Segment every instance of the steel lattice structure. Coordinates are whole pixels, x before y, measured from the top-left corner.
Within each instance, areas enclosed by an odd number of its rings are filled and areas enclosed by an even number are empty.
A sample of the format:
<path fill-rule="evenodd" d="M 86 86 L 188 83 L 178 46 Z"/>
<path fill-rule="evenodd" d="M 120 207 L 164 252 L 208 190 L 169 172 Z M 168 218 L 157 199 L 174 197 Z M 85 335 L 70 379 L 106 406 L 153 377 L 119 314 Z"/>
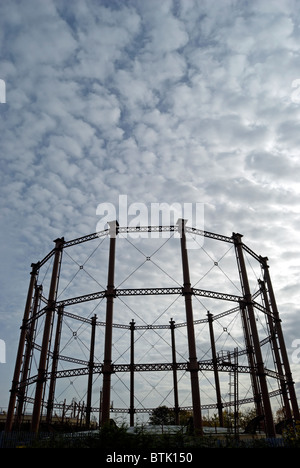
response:
<path fill-rule="evenodd" d="M 258 416 L 264 417 L 266 434 L 273 437 L 275 433 L 271 404 L 271 397 L 280 395 L 287 419 L 299 419 L 299 411 L 277 306 L 269 272 L 268 259 L 257 254 L 242 242 L 242 235 L 234 233 L 229 237 L 189 227 L 184 220 L 178 220 L 177 225 L 167 226 L 122 227 L 116 221 L 109 223 L 109 229 L 68 241 L 63 238 L 55 239 L 55 246 L 43 260 L 33 264 L 23 319 L 7 417 L 6 431 L 21 423 L 27 405 L 32 405 L 32 415 L 31 430 L 38 431 L 43 414 L 50 424 L 55 411 L 65 411 L 67 403 L 57 401 L 55 395 L 58 380 L 87 376 L 85 410 L 85 424 L 89 428 L 92 413 L 99 412 L 99 406 L 92 406 L 93 378 L 101 375 L 103 380 L 100 403 L 101 408 L 100 423 L 104 424 L 110 419 L 112 378 L 116 375 L 129 375 L 129 382 L 125 386 L 129 396 L 127 406 L 112 409 L 116 413 L 130 413 L 130 425 L 134 425 L 134 415 L 152 409 L 137 405 L 136 376 L 145 373 L 152 375 L 163 372 L 172 375 L 172 382 L 168 389 L 172 392 L 176 423 L 182 408 L 192 410 L 195 430 L 202 432 L 202 411 L 206 408 L 217 409 L 221 426 L 223 423 L 223 408 L 234 405 L 236 410 L 244 403 L 254 402 Z M 159 235 L 177 235 L 178 254 L 180 258 L 182 285 L 177 282 L 176 287 L 165 286 L 147 287 L 147 280 L 143 280 L 143 287 L 115 288 L 116 245 L 118 238 L 131 234 L 138 235 L 142 233 Z M 227 244 L 234 250 L 235 264 L 240 285 L 238 294 L 198 288 L 191 284 L 189 263 L 191 255 L 187 248 L 187 235 L 209 239 L 213 242 Z M 109 245 L 105 251 L 107 270 L 107 287 L 96 291 L 64 298 L 58 292 L 63 266 L 63 252 L 79 267 L 73 278 L 86 267 L 67 254 L 68 249 L 98 239 L 108 239 Z M 114 321 L 114 307 L 118 299 L 125 308 L 124 298 L 143 298 L 143 304 L 147 303 L 147 296 L 183 298 L 184 302 L 180 307 L 184 314 L 184 320 L 175 322 L 172 318 L 166 323 L 143 323 Z M 170 356 L 159 362 L 137 362 L 135 346 L 137 342 L 136 334 L 143 336 L 152 331 L 160 337 L 153 349 L 166 339 L 158 334 L 165 329 L 170 338 Z M 224 353 L 218 348 L 215 336 L 215 324 L 232 315 L 238 313 L 243 346 L 234 348 Z M 64 354 L 62 348 L 63 325 L 66 320 L 88 327 L 88 340 L 83 344 L 88 351 L 89 357 Z M 204 298 L 216 302 L 234 302 L 235 306 L 212 315 L 208 310 L 201 319 L 195 319 L 193 301 L 197 300 L 197 307 Z M 201 404 L 199 376 L 213 373 L 215 396 L 215 403 Z M 96 315 L 70 312 L 73 306 L 83 306 L 97 301 L 105 306 L 105 320 L 100 321 Z M 121 334 L 119 339 L 126 337 L 128 345 L 123 354 L 129 355 L 129 362 L 113 362 L 112 349 L 118 346 L 119 341 L 113 342 L 113 335 L 118 329 Z M 191 404 L 184 407 L 179 402 L 180 372 L 190 375 L 190 388 Z M 234 401 L 223 401 L 220 378 L 223 372 L 233 378 Z M 250 257 L 261 270 L 257 288 L 251 291 L 245 255 Z M 248 376 L 251 386 L 251 394 L 239 399 L 238 388 L 239 378 L 244 374 Z M 39 277 L 41 268 L 49 267 L 51 262 L 52 268 L 46 298 Z M 210 357 L 199 359 L 197 354 L 199 338 L 204 335 L 209 345 Z M 189 358 L 178 352 L 174 335 L 185 330 L 184 338 Z M 97 363 L 95 347 L 97 343 L 96 332 L 99 328 L 102 332 L 103 360 Z M 263 350 L 266 346 L 270 349 L 273 364 L 272 368 L 267 367 Z M 263 337 L 258 329 L 257 314 L 264 317 L 266 331 Z M 205 327 L 205 332 L 197 335 L 197 326 Z M 58 368 L 63 363 L 68 363 L 72 368 Z M 270 388 L 270 378 L 275 384 L 275 389 Z M 191 250 L 194 259 L 198 252 Z M 152 259 L 146 255 L 144 263 Z M 213 267 L 219 267 L 218 262 L 213 262 Z M 70 282 L 65 284 L 64 290 L 68 289 Z M 77 332 L 73 331 L 73 338 L 77 338 Z M 42 337 L 39 342 L 38 331 Z"/>

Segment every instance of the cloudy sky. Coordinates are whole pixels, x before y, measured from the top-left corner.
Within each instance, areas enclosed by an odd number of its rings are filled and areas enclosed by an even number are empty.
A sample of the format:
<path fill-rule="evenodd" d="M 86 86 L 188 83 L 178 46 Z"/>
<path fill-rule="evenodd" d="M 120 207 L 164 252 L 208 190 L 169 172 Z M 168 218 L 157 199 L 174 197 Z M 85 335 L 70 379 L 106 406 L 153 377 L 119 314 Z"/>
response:
<path fill-rule="evenodd" d="M 6 103 L 0 103 L 1 225 L 1 293 L 0 338 L 6 342 L 6 364 L 0 364 L 1 390 L 0 408 L 7 405 L 19 332 L 27 290 L 31 263 L 41 259 L 53 248 L 53 239 L 64 236 L 67 240 L 95 232 L 98 221 L 97 205 L 110 202 L 117 207 L 120 195 L 127 195 L 128 204 L 140 202 L 150 207 L 151 203 L 201 203 L 204 207 L 204 229 L 230 236 L 234 232 L 242 232 L 246 244 L 259 254 L 269 257 L 273 281 L 291 361 L 293 340 L 300 339 L 299 310 L 300 245 L 298 232 L 300 227 L 299 142 L 300 96 L 300 4 L 295 0 L 216 0 L 77 0 L 70 2 L 63 0 L 0 1 L 0 77 L 6 84 Z M 299 363 L 291 363 L 296 382 L 300 381 Z"/>

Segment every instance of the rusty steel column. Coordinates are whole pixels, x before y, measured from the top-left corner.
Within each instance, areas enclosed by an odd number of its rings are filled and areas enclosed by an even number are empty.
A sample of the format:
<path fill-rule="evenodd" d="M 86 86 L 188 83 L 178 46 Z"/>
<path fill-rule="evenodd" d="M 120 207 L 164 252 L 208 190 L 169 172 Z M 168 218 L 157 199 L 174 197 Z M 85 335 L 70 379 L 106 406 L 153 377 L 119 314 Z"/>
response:
<path fill-rule="evenodd" d="M 212 357 L 214 372 L 215 381 L 216 389 L 217 405 L 219 418 L 219 422 L 221 427 L 224 427 L 223 412 L 223 406 L 221 397 L 220 384 L 218 371 L 216 350 L 215 343 L 213 325 L 213 315 L 209 312 L 207 312 L 209 327 L 210 336 L 212 352 Z"/>
<path fill-rule="evenodd" d="M 109 263 L 108 268 L 108 281 L 106 293 L 107 300 L 106 311 L 105 339 L 104 360 L 102 374 L 103 372 L 102 412 L 101 426 L 109 422 L 110 414 L 110 398 L 111 376 L 113 372 L 112 359 L 112 336 L 113 314 L 113 308 L 115 293 L 114 280 L 115 258 L 115 251 L 116 237 L 118 233 L 118 221 L 109 222 L 110 238 Z"/>
<path fill-rule="evenodd" d="M 193 292 L 191 287 L 189 269 L 187 250 L 186 246 L 185 225 L 186 221 L 180 218 L 177 222 L 179 231 L 181 238 L 181 250 L 183 274 L 183 295 L 185 299 L 185 303 L 187 327 L 189 358 L 188 369 L 190 373 L 191 383 L 192 403 L 193 409 L 194 429 L 197 434 L 203 434 L 200 396 L 199 379 L 198 381 L 199 365 L 196 353 L 196 347 L 193 316 L 192 299 Z"/>
<path fill-rule="evenodd" d="M 130 427 L 134 427 L 134 416 L 135 412 L 134 403 L 134 337 L 135 323 L 133 319 L 130 323 L 130 407 L 129 411 L 130 417 Z"/>
<path fill-rule="evenodd" d="M 90 425 L 91 408 L 92 396 L 92 382 L 93 378 L 94 360 L 95 337 L 96 323 L 97 317 L 98 316 L 94 315 L 91 322 L 92 327 L 91 334 L 90 352 L 89 367 L 88 383 L 87 394 L 86 415 L 86 428 L 88 429 Z"/>
<path fill-rule="evenodd" d="M 171 338 L 172 356 L 173 378 L 174 398 L 174 402 L 175 424 L 179 426 L 179 412 L 180 412 L 178 396 L 178 391 L 177 370 L 176 354 L 175 337 L 175 321 L 171 318 L 170 322 Z"/>
<path fill-rule="evenodd" d="M 267 263 L 267 257 L 264 258 L 260 257 L 261 263 L 264 273 L 264 279 L 266 283 L 271 307 L 274 315 L 275 327 L 277 334 L 281 353 L 283 366 L 285 370 L 287 388 L 288 388 L 291 404 L 293 412 L 293 416 L 295 420 L 300 420 L 299 409 L 293 380 L 288 357 L 281 325 L 281 320 L 279 314 L 271 280 L 269 271 L 269 267 Z"/>
<path fill-rule="evenodd" d="M 234 348 L 234 363 L 232 364 L 234 383 L 233 382 L 234 390 L 234 429 L 235 439 L 239 439 L 238 427 L 239 425 L 239 402 L 238 391 L 239 387 L 238 382 L 238 348 Z"/>
<path fill-rule="evenodd" d="M 266 288 L 264 281 L 258 280 L 260 287 L 261 292 L 263 296 L 265 307 L 268 313 L 267 318 L 268 327 L 270 332 L 270 339 L 273 350 L 274 356 L 274 362 L 278 372 L 279 376 L 283 377 L 284 373 L 281 361 L 280 352 L 278 345 L 276 328 L 273 321 L 275 317 L 271 317 L 272 313 L 270 309 Z M 280 387 L 284 404 L 285 413 L 287 418 L 291 420 L 292 416 L 285 380 L 279 377 Z"/>
<path fill-rule="evenodd" d="M 53 353 L 52 358 L 52 363 L 51 376 L 50 380 L 48 397 L 46 421 L 49 425 L 52 421 L 52 415 L 53 409 L 54 397 L 56 382 L 56 375 L 58 364 L 59 352 L 62 326 L 63 316 L 63 306 L 59 306 L 57 314 L 57 320 L 55 338 Z"/>
<path fill-rule="evenodd" d="M 26 342 L 26 346 L 22 368 L 18 396 L 18 401 L 16 413 L 16 427 L 20 428 L 22 422 L 24 402 L 25 400 L 25 394 L 27 389 L 26 382 L 28 375 L 31 360 L 32 356 L 34 336 L 35 334 L 37 323 L 35 317 L 39 309 L 42 293 L 42 289 L 43 289 L 41 285 L 35 285 L 35 291 L 33 305 L 29 329 L 28 329 L 27 333 Z"/>
<path fill-rule="evenodd" d="M 31 274 L 26 303 L 24 312 L 20 335 L 18 348 L 14 372 L 12 383 L 11 393 L 9 403 L 6 422 L 5 431 L 8 432 L 11 432 L 14 420 L 14 413 L 15 409 L 16 399 L 18 392 L 19 382 L 22 363 L 27 331 L 27 323 L 30 314 L 33 296 L 33 292 L 36 284 L 36 281 L 39 270 L 39 263 L 31 265 L 32 269 Z"/>
<path fill-rule="evenodd" d="M 49 349 L 49 345 L 51 328 L 55 307 L 59 277 L 64 238 L 55 240 L 55 250 L 53 266 L 50 286 L 47 305 L 43 337 L 39 364 L 33 411 L 31 427 L 32 432 L 38 432 L 41 414 L 43 392 L 46 378 L 46 372 L 47 360 Z"/>
<path fill-rule="evenodd" d="M 258 379 L 257 376 L 256 364 L 250 328 L 245 304 L 240 302 L 240 310 L 246 348 L 248 361 L 250 370 L 250 375 L 255 406 L 256 410 L 257 416 L 262 416 L 263 414 L 262 402 Z"/>
<path fill-rule="evenodd" d="M 243 252 L 242 235 L 237 233 L 233 233 L 233 237 L 238 267 L 244 299 L 248 315 L 249 324 L 252 337 L 253 347 L 256 359 L 256 363 L 257 371 L 262 397 L 264 413 L 266 432 L 267 436 L 271 437 L 275 437 L 276 435 L 272 412 L 269 395 L 266 378 L 266 375 L 259 340 L 251 294 L 244 257 Z"/>

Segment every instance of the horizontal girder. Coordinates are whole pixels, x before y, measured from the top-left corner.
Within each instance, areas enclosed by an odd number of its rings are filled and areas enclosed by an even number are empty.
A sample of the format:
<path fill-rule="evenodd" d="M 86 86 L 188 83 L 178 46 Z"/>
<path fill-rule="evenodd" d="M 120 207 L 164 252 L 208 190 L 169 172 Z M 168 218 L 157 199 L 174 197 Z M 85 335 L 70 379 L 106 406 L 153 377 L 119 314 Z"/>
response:
<path fill-rule="evenodd" d="M 72 404 L 66 405 L 63 403 L 57 403 L 52 404 L 54 409 L 64 411 L 65 413 L 68 411 L 73 411 L 73 407 Z M 138 414 L 139 413 L 146 413 L 150 414 L 157 408 L 148 408 L 144 407 L 142 408 L 134 408 L 134 413 Z M 130 412 L 130 408 L 113 408 L 112 406 L 111 411 L 114 413 L 123 413 L 125 414 Z M 237 402 L 239 406 L 244 404 L 253 403 L 255 398 L 250 397 L 249 398 L 241 399 Z M 216 409 L 218 404 L 202 404 L 201 407 L 202 410 L 207 409 Z M 193 411 L 193 406 L 183 406 L 179 407 L 180 411 Z M 225 401 L 221 403 L 224 408 L 233 406 L 233 401 Z M 274 397 L 280 395 L 280 390 L 278 389 L 269 393 L 269 397 Z M 34 404 L 34 399 L 31 397 L 26 397 L 25 399 L 27 403 Z M 91 412 L 98 413 L 99 411 L 99 407 L 92 407 L 90 410 Z"/>
<path fill-rule="evenodd" d="M 114 297 L 131 296 L 158 295 L 169 295 L 173 294 L 180 295 L 185 295 L 184 288 L 180 287 L 166 287 L 162 288 L 142 288 L 114 289 Z M 242 305 L 247 305 L 243 297 L 226 293 L 206 290 L 195 288 L 191 288 L 192 295 L 227 301 L 236 302 Z M 95 300 L 102 299 L 107 296 L 107 291 L 104 290 L 76 297 L 69 298 L 56 302 L 55 307 L 61 307 L 59 306 L 67 307 L 73 305 Z M 47 309 L 47 305 L 34 316 L 28 319 L 27 324 L 28 325 L 34 320 L 36 320 L 46 313 Z M 273 316 L 265 307 L 255 301 L 251 300 L 253 306 L 267 315 Z M 64 314 L 72 318 L 88 322 L 91 319 L 84 319 L 79 316 L 65 311 Z M 168 326 L 155 326 L 147 325 L 141 327 L 150 328 L 168 328 Z M 222 313 L 215 317 L 226 315 L 232 311 L 236 311 L 238 309 L 233 309 Z M 121 328 L 127 328 L 127 325 L 117 325 Z M 98 322 L 99 325 L 103 325 L 103 323 Z M 207 320 L 204 318 L 203 322 Z"/>
<path fill-rule="evenodd" d="M 111 368 L 111 373 L 122 372 L 129 372 L 133 370 L 135 372 L 150 372 L 179 370 L 184 371 L 189 371 L 189 363 L 187 362 L 175 363 L 177 364 L 169 363 L 147 363 L 130 365 L 132 364 L 113 364 Z M 216 365 L 218 371 L 221 372 L 236 371 L 240 373 L 250 373 L 251 371 L 250 367 L 245 365 L 236 365 L 228 361 L 221 359 L 219 359 Z M 89 374 L 91 369 L 89 365 L 79 368 L 55 371 L 55 378 L 75 377 Z M 214 371 L 214 364 L 212 360 L 198 361 L 199 371 Z M 283 380 L 285 380 L 284 377 L 279 375 L 276 371 L 270 370 L 265 368 L 264 370 L 265 374 L 271 377 Z M 93 374 L 101 374 L 103 371 L 103 364 L 98 364 L 93 366 Z M 20 382 L 20 387 L 31 384 L 37 381 L 37 376 L 34 376 L 24 382 Z M 44 377 L 46 380 L 54 376 L 50 371 Z M 85 361 L 74 360 L 73 362 L 81 363 Z M 64 357 L 61 358 L 65 361 Z"/>
<path fill-rule="evenodd" d="M 131 233 L 156 232 L 178 232 L 178 225 L 171 225 L 169 226 L 140 226 L 118 227 L 117 232 L 123 234 Z M 234 243 L 234 239 L 232 235 L 231 237 L 187 226 L 185 226 L 185 232 L 193 235 L 197 235 L 213 239 L 224 242 L 230 243 Z M 110 232 L 109 228 L 101 231 L 83 236 L 82 237 L 73 239 L 68 241 L 64 240 L 63 244 L 63 248 L 65 248 L 73 246 L 102 237 L 109 236 Z M 55 253 L 55 249 L 52 249 L 44 258 L 44 259 L 36 264 L 35 267 L 37 269 L 47 262 Z M 258 255 L 242 242 L 242 247 L 252 256 L 259 262 L 262 262 L 262 257 Z"/>
<path fill-rule="evenodd" d="M 174 294 L 181 295 L 185 294 L 184 288 L 180 287 L 162 287 L 158 288 L 138 288 L 116 289 L 114 291 L 114 297 L 131 296 L 156 295 L 169 295 Z M 225 293 L 205 290 L 200 289 L 196 288 L 191 288 L 192 295 L 213 298 L 222 300 L 236 302 L 243 302 L 244 300 L 242 296 L 233 295 Z M 62 300 L 56 302 L 56 306 L 64 306 L 64 307 L 76 304 L 99 299 L 106 297 L 108 291 L 100 291 L 93 293 L 89 294 Z"/>

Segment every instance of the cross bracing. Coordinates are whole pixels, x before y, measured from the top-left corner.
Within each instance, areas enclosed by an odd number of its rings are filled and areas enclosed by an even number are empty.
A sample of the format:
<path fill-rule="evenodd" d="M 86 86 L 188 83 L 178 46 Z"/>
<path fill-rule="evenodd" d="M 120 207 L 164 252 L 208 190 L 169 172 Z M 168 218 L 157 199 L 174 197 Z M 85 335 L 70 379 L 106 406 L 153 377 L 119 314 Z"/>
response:
<path fill-rule="evenodd" d="M 240 380 L 240 388 L 244 385 L 242 376 L 249 376 L 252 395 L 235 395 L 235 403 L 240 405 L 254 400 L 258 414 L 264 413 L 267 434 L 273 435 L 273 421 L 269 410 L 271 397 L 279 397 L 290 415 L 298 415 L 298 408 L 266 257 L 258 255 L 242 242 L 240 233 L 230 237 L 186 226 L 184 223 L 171 226 L 120 227 L 117 223 L 110 223 L 109 229 L 68 241 L 63 238 L 55 240 L 55 246 L 43 260 L 32 265 L 31 279 L 24 314 L 8 415 L 8 427 L 12 426 L 15 409 L 20 422 L 25 403 L 33 405 L 32 429 L 37 430 L 41 415 L 45 409 L 50 423 L 53 410 L 59 408 L 54 391 L 59 382 L 70 379 L 73 389 L 76 378 L 88 376 L 87 399 L 84 406 L 86 425 L 95 409 L 92 403 L 93 380 L 103 378 L 103 394 L 100 402 L 102 423 L 109 419 L 111 391 L 118 386 L 111 381 L 116 375 L 130 395 L 129 408 L 116 408 L 115 412 L 129 412 L 131 425 L 136 413 L 147 411 L 146 399 L 149 392 L 139 395 L 137 390 L 148 387 L 165 401 L 169 401 L 173 390 L 175 414 L 181 408 L 192 408 L 196 428 L 201 431 L 201 411 L 206 408 L 217 408 L 221 419 L 221 409 L 231 404 L 222 392 L 223 375 L 235 373 Z M 157 257 L 170 243 L 167 238 L 158 248 L 143 251 L 142 245 L 126 237 L 132 234 L 170 234 L 173 245 L 180 245 L 181 254 L 163 255 L 158 262 Z M 185 244 L 187 235 L 204 237 L 209 244 L 197 245 L 198 250 L 188 252 Z M 203 378 L 215 388 L 217 403 L 202 403 L 200 395 L 208 395 L 203 384 Z M 127 242 L 123 257 L 131 262 L 127 271 L 120 262 L 115 266 L 118 242 Z M 98 244 L 86 258 L 76 254 L 88 242 L 98 240 Z M 190 375 L 193 406 L 184 406 L 188 392 L 184 378 Z M 75 265 L 76 269 L 69 279 L 64 274 L 64 250 L 68 265 Z M 42 269 L 47 267 L 51 274 L 46 287 L 39 283 Z M 147 296 L 160 300 L 146 309 L 138 301 L 148 301 Z M 106 262 L 109 271 L 99 279 L 97 268 Z M 158 380 L 158 375 L 173 375 L 173 389 L 164 378 Z M 90 266 L 91 261 L 101 250 L 102 260 Z M 234 307 L 224 311 L 222 304 L 226 302 L 235 303 Z M 235 261 L 236 275 L 228 258 L 231 253 Z M 197 260 L 199 253 L 205 255 L 199 270 Z M 154 376 L 139 383 L 137 377 L 149 375 Z M 226 249 L 215 249 L 215 242 L 226 245 Z M 183 281 L 176 274 L 181 262 Z M 167 322 L 166 314 L 170 312 L 177 317 Z M 91 292 L 91 283 L 97 283 L 100 287 Z M 69 345 L 76 342 L 78 353 L 73 346 L 68 356 Z M 105 349 L 99 352 L 99 336 Z M 29 396 L 29 388 L 35 389 L 35 397 Z M 124 320 L 130 313 L 134 318 L 131 322 Z M 136 249 L 131 257 L 127 254 L 129 248 Z M 59 281 L 63 279 L 65 283 L 60 291 Z M 147 284 L 151 272 L 153 285 Z M 191 280 L 190 272 L 199 276 Z M 65 297 L 67 291 L 78 292 Z M 274 390 L 270 382 L 274 382 L 278 388 Z M 130 283 L 134 278 L 139 287 Z M 115 272 L 119 277 L 115 287 Z M 167 272 L 168 263 L 174 267 Z M 164 302 L 166 297 L 171 297 L 172 301 Z M 237 326 L 237 318 L 241 319 L 241 325 Z M 79 367 L 63 368 L 71 364 Z M 144 270 L 148 275 L 142 279 Z M 174 261 L 179 256 L 176 268 Z M 212 303 L 213 315 L 209 312 Z M 104 243 L 107 238 L 110 246 Z M 147 362 L 146 357 L 154 359 Z M 164 387 L 167 397 L 163 396 Z"/>

